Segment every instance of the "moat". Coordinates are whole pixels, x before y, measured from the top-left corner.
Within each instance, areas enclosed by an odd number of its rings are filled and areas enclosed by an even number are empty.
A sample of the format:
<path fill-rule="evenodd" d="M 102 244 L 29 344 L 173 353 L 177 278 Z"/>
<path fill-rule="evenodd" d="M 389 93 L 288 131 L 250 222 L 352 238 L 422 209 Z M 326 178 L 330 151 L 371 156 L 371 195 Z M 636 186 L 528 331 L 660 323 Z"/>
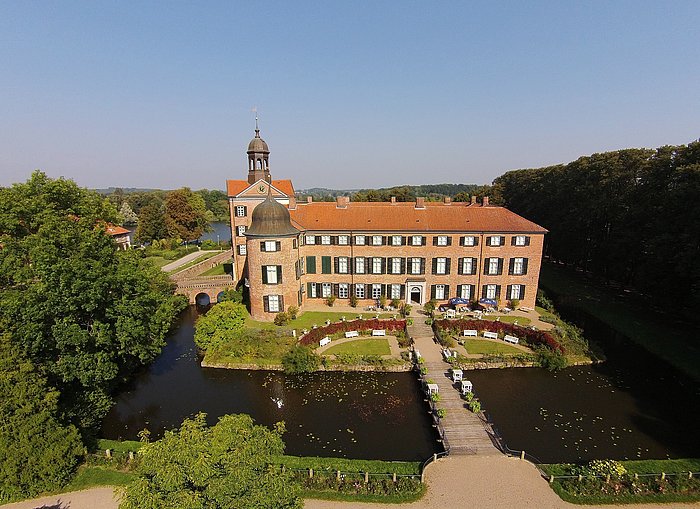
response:
<path fill-rule="evenodd" d="M 200 367 L 192 337 L 197 310 L 190 308 L 183 314 L 163 353 L 118 396 L 117 403 L 104 421 L 103 434 L 106 438 L 135 439 L 140 430 L 147 427 L 156 437 L 179 424 L 183 418 L 203 410 L 212 423 L 222 414 L 245 412 L 259 423 L 270 425 L 280 420 L 286 423 L 287 454 L 394 460 L 422 460 L 440 449 L 414 374 L 408 373 L 319 373 L 291 377 L 277 372 L 224 370 Z M 576 320 L 586 326 L 586 336 L 601 344 L 609 361 L 598 365 L 567 368 L 557 373 L 531 368 L 477 371 L 467 372 L 484 407 L 510 448 L 527 451 L 543 462 L 571 462 L 599 458 L 627 459 L 700 457 L 700 443 L 690 431 L 700 422 L 700 387 L 590 317 L 578 316 Z"/>

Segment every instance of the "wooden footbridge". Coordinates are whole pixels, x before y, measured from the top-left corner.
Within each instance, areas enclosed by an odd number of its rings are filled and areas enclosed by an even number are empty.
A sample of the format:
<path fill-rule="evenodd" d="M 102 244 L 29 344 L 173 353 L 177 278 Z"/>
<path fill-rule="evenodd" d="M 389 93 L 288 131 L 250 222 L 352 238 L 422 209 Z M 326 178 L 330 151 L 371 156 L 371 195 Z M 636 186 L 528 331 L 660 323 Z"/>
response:
<path fill-rule="evenodd" d="M 425 317 L 420 316 L 414 319 L 414 324 L 408 327 L 409 335 L 414 339 L 414 346 L 420 353 L 424 360 L 423 366 L 427 369 L 427 373 L 422 376 L 424 380 L 430 380 L 439 386 L 440 401 L 434 407 L 445 409 L 446 413 L 440 420 L 433 409 L 433 418 L 442 436 L 446 450 L 449 449 L 449 454 L 501 454 L 497 447 L 498 441 L 493 429 L 482 415 L 471 412 L 450 377 L 449 364 L 442 360 L 441 349 L 433 340 L 433 333 L 431 328 L 423 323 Z"/>

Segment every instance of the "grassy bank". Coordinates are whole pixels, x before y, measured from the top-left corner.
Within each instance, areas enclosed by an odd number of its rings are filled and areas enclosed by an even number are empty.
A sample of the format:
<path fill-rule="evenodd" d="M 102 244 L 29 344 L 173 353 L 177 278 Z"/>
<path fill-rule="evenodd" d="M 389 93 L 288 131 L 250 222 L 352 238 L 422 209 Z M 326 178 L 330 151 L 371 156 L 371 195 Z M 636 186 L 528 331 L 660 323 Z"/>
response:
<path fill-rule="evenodd" d="M 680 321 L 674 316 L 666 315 L 634 298 L 603 287 L 570 270 L 550 264 L 543 264 L 540 280 L 541 286 L 547 291 L 561 299 L 565 304 L 582 310 L 608 325 L 659 358 L 663 359 L 693 378 L 700 381 L 700 342 L 692 340 L 694 332 L 692 328 Z"/>
<path fill-rule="evenodd" d="M 217 255 L 221 253 L 221 251 L 212 251 L 208 252 L 203 252 L 201 256 L 199 256 L 192 260 L 178 267 L 173 270 L 169 271 L 170 274 L 174 274 L 180 272 Z"/>
<path fill-rule="evenodd" d="M 554 475 L 554 481 L 549 485 L 565 501 L 578 504 L 612 504 L 690 502 L 700 501 L 700 479 L 696 476 L 690 479 L 689 472 L 700 473 L 700 459 L 676 459 L 672 460 L 640 460 L 619 462 L 627 471 L 621 476 L 612 476 L 609 480 L 604 478 L 593 478 L 585 475 L 579 480 L 576 476 L 582 471 L 579 466 L 571 464 L 546 464 L 539 467 L 548 475 Z M 663 472 L 666 478 L 661 478 Z"/>

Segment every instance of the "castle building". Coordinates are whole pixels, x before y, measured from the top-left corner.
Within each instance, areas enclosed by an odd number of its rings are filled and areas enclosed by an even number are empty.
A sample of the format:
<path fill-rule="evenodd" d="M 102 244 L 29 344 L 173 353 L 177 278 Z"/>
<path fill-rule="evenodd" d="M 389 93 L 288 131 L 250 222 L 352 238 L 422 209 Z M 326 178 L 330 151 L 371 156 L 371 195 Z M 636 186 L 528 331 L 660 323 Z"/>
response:
<path fill-rule="evenodd" d="M 521 306 L 534 308 L 546 229 L 502 207 L 490 205 L 486 196 L 480 204 L 474 198 L 470 203 L 454 202 L 447 198 L 440 202 L 426 202 L 422 197 L 413 202 L 350 202 L 349 197 L 338 197 L 336 202 L 297 202 L 291 180 L 271 180 L 269 165 L 269 149 L 256 127 L 255 136 L 248 146 L 248 180 L 227 180 L 231 216 L 234 277 L 249 286 L 252 317 L 257 320 L 273 320 L 276 314 L 294 305 L 302 309 L 310 302 L 321 302 L 331 296 L 346 304 L 353 295 L 361 306 L 375 303 L 383 296 L 421 306 L 433 298 L 440 304 L 454 297 L 470 300 L 490 299 L 504 306 L 507 301 L 518 300 Z"/>

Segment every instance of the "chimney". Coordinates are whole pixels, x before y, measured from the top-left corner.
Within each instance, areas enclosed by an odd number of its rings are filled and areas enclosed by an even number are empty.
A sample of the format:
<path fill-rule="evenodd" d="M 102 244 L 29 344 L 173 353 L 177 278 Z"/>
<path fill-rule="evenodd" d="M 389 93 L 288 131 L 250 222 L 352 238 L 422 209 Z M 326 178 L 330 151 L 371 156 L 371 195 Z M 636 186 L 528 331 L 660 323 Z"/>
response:
<path fill-rule="evenodd" d="M 351 199 L 347 196 L 337 196 L 336 199 L 336 204 L 337 208 L 341 208 L 343 209 L 347 208 L 350 200 Z"/>
<path fill-rule="evenodd" d="M 296 199 L 293 195 L 289 197 L 289 204 L 288 208 L 291 210 L 295 210 L 296 208 Z"/>
<path fill-rule="evenodd" d="M 477 201 L 477 197 L 476 195 L 472 195 L 471 198 L 471 205 L 476 205 Z"/>
<path fill-rule="evenodd" d="M 307 203 L 309 203 L 309 204 L 313 202 L 313 197 L 311 196 L 307 196 Z"/>
<path fill-rule="evenodd" d="M 391 202 L 392 204 L 396 203 L 396 197 L 394 196 L 391 197 Z"/>
<path fill-rule="evenodd" d="M 482 202 L 482 206 L 489 206 L 489 198 L 488 196 L 484 196 Z"/>
<path fill-rule="evenodd" d="M 416 201 L 415 208 L 418 209 L 425 209 L 425 198 L 423 197 L 416 197 Z"/>
<path fill-rule="evenodd" d="M 451 197 L 445 196 L 444 199 L 444 204 L 446 205 L 450 205 L 452 201 Z"/>

